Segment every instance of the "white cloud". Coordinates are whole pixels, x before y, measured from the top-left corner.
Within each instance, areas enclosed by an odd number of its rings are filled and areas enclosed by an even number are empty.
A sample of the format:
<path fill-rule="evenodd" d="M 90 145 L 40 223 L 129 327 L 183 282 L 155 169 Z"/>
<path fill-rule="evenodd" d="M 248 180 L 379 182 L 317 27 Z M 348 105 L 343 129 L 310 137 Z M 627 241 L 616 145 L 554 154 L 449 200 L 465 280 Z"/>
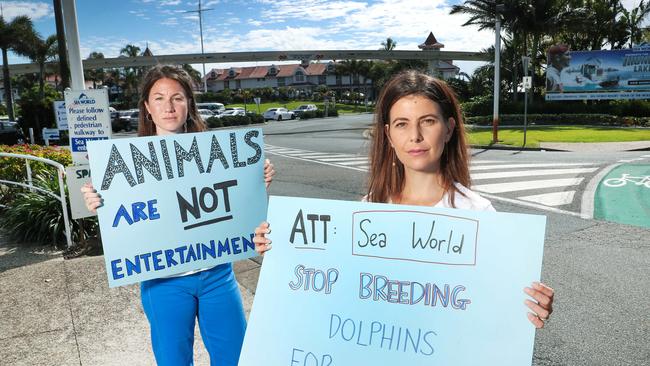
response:
<path fill-rule="evenodd" d="M 162 6 L 175 6 L 181 4 L 182 1 L 180 0 L 164 0 L 160 2 L 161 7 Z"/>
<path fill-rule="evenodd" d="M 349 13 L 365 9 L 367 5 L 363 2 L 351 1 L 306 0 L 298 2 L 290 0 L 270 1 L 271 8 L 262 11 L 262 17 L 269 19 L 278 19 L 297 18 L 305 20 L 318 21 L 337 18 L 343 18 Z"/>
<path fill-rule="evenodd" d="M 48 17 L 53 17 L 53 9 L 51 4 L 47 3 L 28 2 L 16 1 L 7 2 L 3 1 L 2 4 L 3 16 L 5 20 L 9 21 L 18 16 L 26 15 L 33 21 Z"/>
<path fill-rule="evenodd" d="M 247 22 L 249 24 L 253 26 L 258 27 L 265 23 L 262 22 L 262 21 L 252 19 L 248 19 Z"/>

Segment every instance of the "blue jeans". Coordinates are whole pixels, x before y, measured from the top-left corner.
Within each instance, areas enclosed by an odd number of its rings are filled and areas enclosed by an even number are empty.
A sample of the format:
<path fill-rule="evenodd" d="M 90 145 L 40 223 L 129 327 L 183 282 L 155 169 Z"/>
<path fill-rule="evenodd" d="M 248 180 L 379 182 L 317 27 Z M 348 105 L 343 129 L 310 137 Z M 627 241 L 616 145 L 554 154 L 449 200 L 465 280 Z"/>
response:
<path fill-rule="evenodd" d="M 210 269 L 187 276 L 149 280 L 141 283 L 141 298 L 144 311 L 150 323 L 152 346 L 158 365 L 193 365 L 193 350 L 195 321 L 197 317 L 202 338 L 210 357 L 211 365 L 226 366 L 237 366 L 245 331 L 246 323 L 241 297 L 231 264 L 222 264 Z"/>

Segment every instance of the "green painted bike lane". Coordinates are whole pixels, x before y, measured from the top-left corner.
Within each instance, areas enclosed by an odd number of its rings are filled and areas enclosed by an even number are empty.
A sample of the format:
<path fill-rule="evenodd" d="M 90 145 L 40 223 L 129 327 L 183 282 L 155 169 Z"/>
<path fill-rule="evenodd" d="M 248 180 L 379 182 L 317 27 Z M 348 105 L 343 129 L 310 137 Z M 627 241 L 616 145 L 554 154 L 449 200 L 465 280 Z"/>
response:
<path fill-rule="evenodd" d="M 615 168 L 606 175 L 599 183 L 594 199 L 594 218 L 609 221 L 650 228 L 650 164 L 625 164 Z"/>

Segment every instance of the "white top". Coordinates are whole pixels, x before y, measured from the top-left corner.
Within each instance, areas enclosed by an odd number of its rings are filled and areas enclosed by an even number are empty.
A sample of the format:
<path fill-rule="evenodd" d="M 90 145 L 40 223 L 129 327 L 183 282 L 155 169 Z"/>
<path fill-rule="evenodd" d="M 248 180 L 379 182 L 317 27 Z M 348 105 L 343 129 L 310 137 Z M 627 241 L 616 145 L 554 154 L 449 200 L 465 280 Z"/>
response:
<path fill-rule="evenodd" d="M 454 196 L 456 209 L 464 209 L 478 211 L 496 211 L 489 200 L 485 199 L 475 192 L 458 183 L 454 183 L 455 187 L 464 194 L 456 193 Z M 441 200 L 432 207 L 454 208 L 451 204 L 450 199 L 450 195 L 446 191 Z M 367 202 L 367 195 L 362 198 L 362 202 Z M 388 203 L 393 203 L 389 201 Z"/>
<path fill-rule="evenodd" d="M 563 85 L 561 81 L 561 71 L 555 68 L 556 67 L 549 66 L 546 71 L 547 91 L 556 92 L 563 92 Z"/>

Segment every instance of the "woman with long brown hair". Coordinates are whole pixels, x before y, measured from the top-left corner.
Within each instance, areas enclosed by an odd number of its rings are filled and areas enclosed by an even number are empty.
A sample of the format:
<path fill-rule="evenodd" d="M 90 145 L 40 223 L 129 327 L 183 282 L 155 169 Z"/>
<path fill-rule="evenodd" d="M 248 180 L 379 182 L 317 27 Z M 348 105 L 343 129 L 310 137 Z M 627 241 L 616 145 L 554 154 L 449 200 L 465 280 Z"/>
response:
<path fill-rule="evenodd" d="M 454 93 L 445 82 L 420 72 L 411 70 L 396 75 L 386 83 L 380 94 L 376 107 L 370 154 L 370 169 L 367 194 L 362 200 L 373 202 L 491 211 L 495 210 L 489 201 L 469 189 L 471 182 L 469 171 L 469 154 L 462 113 Z M 542 328 L 551 313 L 554 293 L 551 288 L 537 282 L 523 290 L 532 298 L 525 301 L 531 311 L 528 315 L 529 320 L 538 328 Z M 269 231 L 269 223 L 262 223 L 256 230 L 256 249 L 260 254 L 270 249 L 270 240 L 265 236 Z"/>
<path fill-rule="evenodd" d="M 198 318 L 201 336 L 210 356 L 211 364 L 237 366 L 246 325 L 241 296 L 230 262 L 212 267 L 163 278 L 149 280 L 141 283 L 141 298 L 144 311 L 150 323 L 152 347 L 158 365 L 193 365 L 194 326 Z M 158 136 L 181 133 L 206 131 L 207 127 L 200 117 L 193 95 L 191 78 L 183 69 L 173 66 L 159 65 L 152 68 L 144 78 L 139 105 L 139 136 Z M 87 208 L 94 213 L 102 203 L 101 197 L 89 183 L 82 188 Z M 275 172 L 268 159 L 264 166 L 264 179 L 268 188 Z"/>

